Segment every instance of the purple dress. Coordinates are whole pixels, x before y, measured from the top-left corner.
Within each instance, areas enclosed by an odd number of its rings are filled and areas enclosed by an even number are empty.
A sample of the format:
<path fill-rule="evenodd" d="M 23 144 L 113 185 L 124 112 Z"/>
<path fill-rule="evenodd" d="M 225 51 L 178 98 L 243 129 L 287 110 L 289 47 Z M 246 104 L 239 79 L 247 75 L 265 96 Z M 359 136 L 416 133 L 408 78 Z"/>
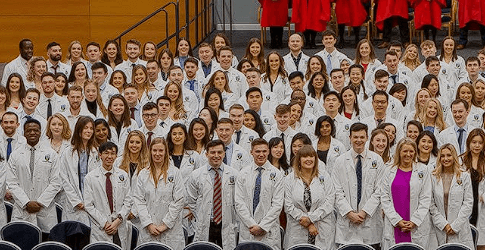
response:
<path fill-rule="evenodd" d="M 391 187 L 392 197 L 395 209 L 397 213 L 401 216 L 403 220 L 410 221 L 410 182 L 412 171 L 406 172 L 402 171 L 398 167 L 396 175 Z M 402 232 L 399 227 L 395 227 L 394 231 L 395 243 L 406 242 L 411 242 L 411 232 Z"/>

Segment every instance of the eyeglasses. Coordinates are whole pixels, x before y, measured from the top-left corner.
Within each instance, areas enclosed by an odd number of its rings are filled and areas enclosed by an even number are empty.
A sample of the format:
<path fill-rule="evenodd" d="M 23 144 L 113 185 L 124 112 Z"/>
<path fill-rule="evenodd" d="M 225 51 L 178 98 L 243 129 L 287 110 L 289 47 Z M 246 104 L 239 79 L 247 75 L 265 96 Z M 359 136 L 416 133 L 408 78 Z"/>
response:
<path fill-rule="evenodd" d="M 147 114 L 146 113 L 141 115 L 146 118 L 154 118 L 158 116 L 158 114 L 157 113 Z"/>

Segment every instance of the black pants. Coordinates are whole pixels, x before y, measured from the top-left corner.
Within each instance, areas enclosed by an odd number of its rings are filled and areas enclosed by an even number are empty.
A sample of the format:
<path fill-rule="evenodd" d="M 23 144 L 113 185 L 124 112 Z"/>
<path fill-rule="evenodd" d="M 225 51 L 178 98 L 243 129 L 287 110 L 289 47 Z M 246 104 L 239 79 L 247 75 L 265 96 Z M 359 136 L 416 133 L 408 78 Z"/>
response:
<path fill-rule="evenodd" d="M 409 31 L 408 20 L 401 17 L 392 17 L 393 18 L 389 18 L 384 21 L 383 36 L 383 41 L 386 42 L 390 42 L 391 40 L 391 36 L 393 21 L 394 23 L 395 18 L 397 18 L 398 23 L 400 32 L 401 43 L 408 43 L 410 39 L 409 38 Z"/>
<path fill-rule="evenodd" d="M 216 224 L 213 222 L 210 223 L 209 234 L 209 242 L 215 243 L 221 247 L 222 247 L 222 223 Z"/>
<path fill-rule="evenodd" d="M 468 40 L 468 32 L 469 28 L 468 25 L 463 28 L 460 28 L 460 33 L 459 40 L 458 44 L 465 45 L 467 44 Z M 480 32 L 482 41 L 482 45 L 485 45 L 485 26 L 481 25 L 480 26 Z"/>
<path fill-rule="evenodd" d="M 271 48 L 281 48 L 283 44 L 282 37 L 283 39 L 283 27 L 270 27 L 271 44 Z"/>

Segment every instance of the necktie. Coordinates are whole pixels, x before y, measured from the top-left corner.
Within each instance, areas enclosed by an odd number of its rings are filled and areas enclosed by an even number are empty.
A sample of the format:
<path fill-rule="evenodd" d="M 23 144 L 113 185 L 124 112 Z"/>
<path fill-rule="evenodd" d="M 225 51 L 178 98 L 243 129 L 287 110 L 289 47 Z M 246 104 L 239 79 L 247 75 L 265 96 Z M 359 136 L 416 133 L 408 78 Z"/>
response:
<path fill-rule="evenodd" d="M 54 74 L 58 73 L 57 72 L 58 65 L 54 66 L 52 66 L 50 67 L 54 70 Z"/>
<path fill-rule="evenodd" d="M 241 132 L 241 130 L 237 131 L 236 132 L 236 144 L 239 144 L 240 140 Z"/>
<path fill-rule="evenodd" d="M 137 64 L 133 63 L 131 65 L 133 69 L 136 65 Z"/>
<path fill-rule="evenodd" d="M 33 147 L 31 147 L 30 150 L 31 152 L 29 165 L 31 176 L 31 181 L 33 178 L 34 169 L 35 157 L 35 150 L 37 150 Z"/>
<path fill-rule="evenodd" d="M 191 80 L 187 81 L 189 82 L 189 89 L 193 91 L 196 91 L 194 90 L 195 88 L 195 80 Z"/>
<path fill-rule="evenodd" d="M 106 176 L 106 193 L 108 200 L 109 205 L 111 213 L 113 212 L 113 196 L 112 187 L 112 183 L 110 179 L 110 177 L 112 173 L 109 172 L 105 174 Z"/>
<path fill-rule="evenodd" d="M 33 118 L 29 115 L 27 115 L 25 116 L 26 120 L 29 120 Z"/>
<path fill-rule="evenodd" d="M 362 188 L 362 157 L 363 156 L 359 155 L 357 157 L 356 171 L 357 181 L 357 204 L 358 206 L 361 200 Z"/>
<path fill-rule="evenodd" d="M 458 129 L 459 134 L 458 138 L 459 150 L 461 155 L 463 152 L 463 144 L 462 146 L 463 142 L 462 144 L 463 139 L 463 135 L 465 131 L 463 128 L 459 128 L 461 129 Z"/>
<path fill-rule="evenodd" d="M 8 141 L 7 148 L 7 162 L 9 158 L 12 151 L 12 142 L 13 138 L 7 138 L 7 143 Z"/>
<path fill-rule="evenodd" d="M 47 99 L 48 103 L 47 108 L 47 118 L 48 120 L 51 115 L 52 117 L 52 108 L 51 99 Z"/>
<path fill-rule="evenodd" d="M 327 75 L 331 75 L 330 74 L 332 70 L 331 54 L 328 54 L 327 59 L 326 65 Z"/>
<path fill-rule="evenodd" d="M 485 72 L 481 72 L 480 75 L 485 78 Z"/>
<path fill-rule="evenodd" d="M 285 140 L 285 134 L 283 133 L 281 133 L 280 136 L 283 141 L 283 145 L 285 143 L 284 138 Z"/>
<path fill-rule="evenodd" d="M 161 127 L 164 128 L 165 128 L 165 123 L 163 120 L 160 124 Z"/>
<path fill-rule="evenodd" d="M 225 147 L 225 155 L 223 161 L 223 163 L 227 165 L 227 153 L 228 147 Z"/>
<path fill-rule="evenodd" d="M 377 127 L 378 126 L 383 122 L 383 119 L 376 119 L 377 123 Z"/>
<path fill-rule="evenodd" d="M 213 221 L 217 224 L 221 223 L 222 217 L 222 203 L 221 199 L 222 195 L 221 186 L 221 179 L 218 170 L 217 170 L 213 168 L 215 172 L 214 184 L 213 197 Z"/>
<path fill-rule="evenodd" d="M 253 215 L 257 207 L 259 203 L 260 194 L 261 188 L 261 181 L 262 171 L 262 167 L 259 167 L 257 168 L 258 174 L 256 178 L 254 191 L 253 200 Z"/>
<path fill-rule="evenodd" d="M 135 119 L 135 109 L 136 108 L 132 107 L 130 109 L 130 115 L 131 119 Z"/>
<path fill-rule="evenodd" d="M 397 81 L 397 75 L 391 75 L 392 81 L 393 79 L 393 83 L 394 85 Z"/>
<path fill-rule="evenodd" d="M 151 143 L 153 132 L 149 131 L 151 132 L 146 133 L 148 134 L 147 141 L 147 145 L 150 145 Z"/>

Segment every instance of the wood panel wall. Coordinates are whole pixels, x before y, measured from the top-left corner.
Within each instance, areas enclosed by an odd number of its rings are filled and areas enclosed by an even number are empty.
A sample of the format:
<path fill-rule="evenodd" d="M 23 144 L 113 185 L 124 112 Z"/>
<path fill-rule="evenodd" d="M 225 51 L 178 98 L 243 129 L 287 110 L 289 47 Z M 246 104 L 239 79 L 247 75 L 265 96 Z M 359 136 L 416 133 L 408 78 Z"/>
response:
<path fill-rule="evenodd" d="M 124 0 L 52 0 L 48 1 L 28 0 L 21 1 L 0 1 L 0 62 L 7 62 L 18 56 L 18 42 L 24 38 L 30 38 L 34 44 L 34 56 L 46 56 L 46 45 L 50 42 L 55 41 L 61 44 L 63 51 L 63 60 L 71 41 L 78 40 L 84 45 L 91 41 L 96 41 L 103 46 L 106 40 L 113 38 L 171 0 L 138 0 L 134 1 Z M 122 38 L 122 49 L 127 39 L 134 38 L 142 42 L 151 41 L 158 43 L 166 38 L 164 13 L 160 13 Z M 171 7 L 167 9 L 169 14 L 169 33 L 173 33 L 175 29 L 175 8 Z M 180 28 L 185 24 L 185 0 L 181 0 L 180 5 Z M 191 25 L 190 28 L 192 45 L 196 43 L 195 36 L 196 25 Z M 190 0 L 190 16 L 195 15 L 195 1 Z M 170 49 L 175 49 L 175 38 L 170 43 Z M 197 0 L 200 4 L 205 0 Z M 201 24 L 198 29 L 202 30 Z M 185 36 L 183 32 L 180 36 Z"/>

